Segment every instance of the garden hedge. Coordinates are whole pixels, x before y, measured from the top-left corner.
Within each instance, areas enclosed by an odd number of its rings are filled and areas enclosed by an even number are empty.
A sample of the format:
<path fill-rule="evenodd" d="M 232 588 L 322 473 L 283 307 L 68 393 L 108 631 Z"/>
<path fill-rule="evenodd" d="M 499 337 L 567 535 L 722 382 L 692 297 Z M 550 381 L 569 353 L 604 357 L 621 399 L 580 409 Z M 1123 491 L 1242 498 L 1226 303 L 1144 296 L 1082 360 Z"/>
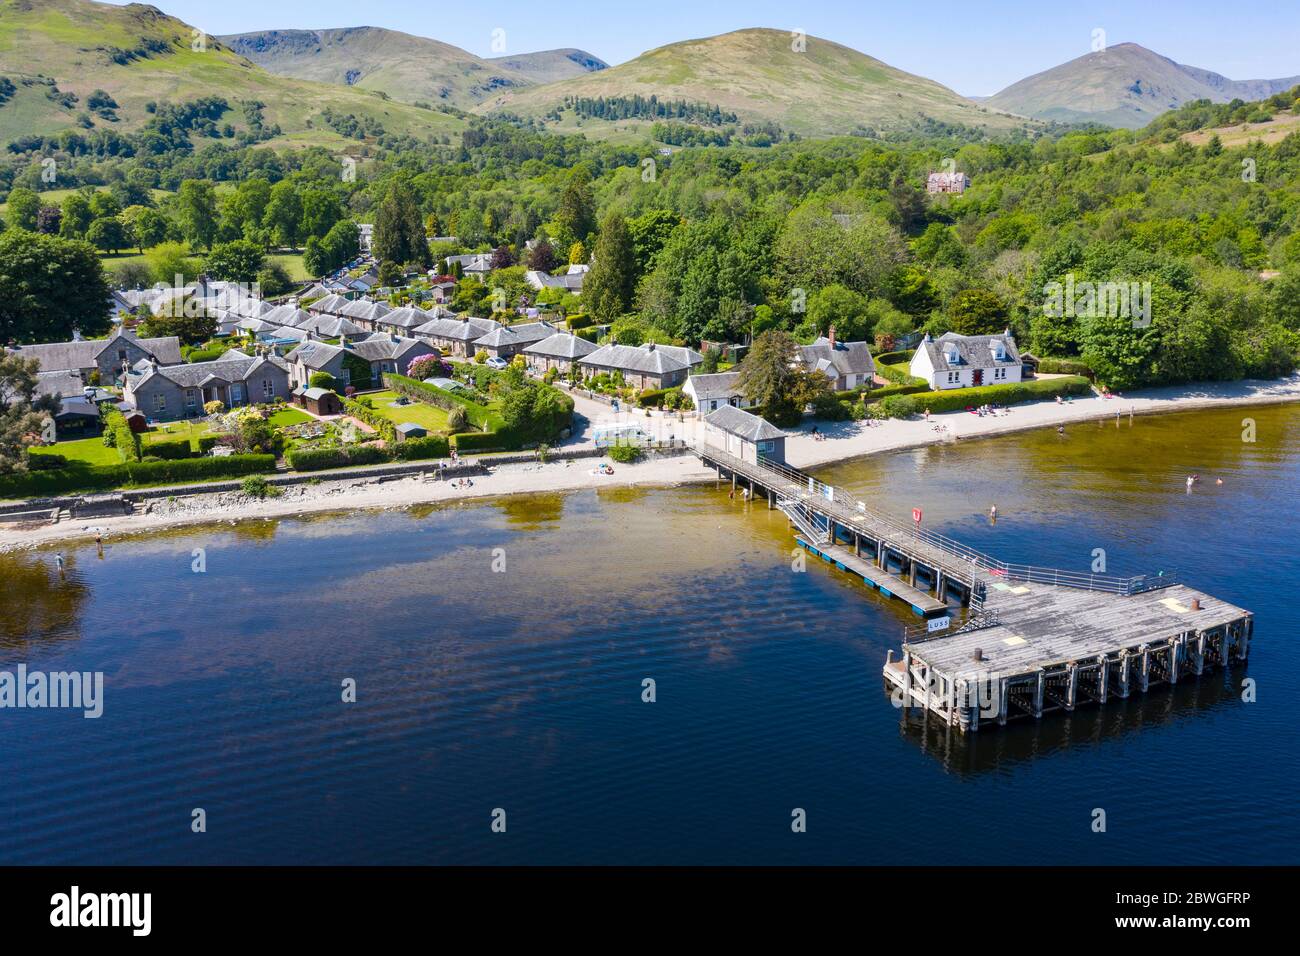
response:
<path fill-rule="evenodd" d="M 1088 365 L 1077 359 L 1045 357 L 1039 360 L 1038 371 L 1047 374 L 1062 374 L 1086 376 L 1090 379 L 1095 378 L 1095 373 Z"/>
<path fill-rule="evenodd" d="M 189 438 L 179 438 L 151 442 L 144 446 L 143 451 L 146 455 L 160 458 L 166 460 L 177 460 L 192 457 L 192 446 Z"/>
<path fill-rule="evenodd" d="M 374 409 L 364 405 L 356 399 L 345 399 L 342 403 L 345 413 L 375 428 L 382 438 L 390 442 L 396 440 L 396 424 L 391 420 Z"/>
<path fill-rule="evenodd" d="M 372 445 L 355 445 L 333 448 L 305 449 L 296 449 L 288 452 L 286 457 L 293 471 L 306 472 L 387 462 L 392 460 L 392 456 L 388 450 Z"/>
<path fill-rule="evenodd" d="M 1066 378 L 964 388 L 921 393 L 912 396 L 920 409 L 927 409 L 933 413 L 952 411 L 989 404 L 1006 405 L 1056 396 L 1091 394 L 1091 388 L 1087 379 L 1079 375 Z"/>
<path fill-rule="evenodd" d="M 891 364 L 876 360 L 875 366 L 878 373 L 892 383 L 902 385 L 924 385 L 928 384 L 922 379 L 911 375 L 908 365 L 903 363 Z"/>
<path fill-rule="evenodd" d="M 54 496 L 76 492 L 98 492 L 143 485 L 192 482 L 274 472 L 276 459 L 274 455 L 245 455 L 214 458 L 190 458 L 172 461 L 136 462 L 102 466 L 71 465 L 61 469 L 0 476 L 0 498 L 25 498 Z"/>
<path fill-rule="evenodd" d="M 439 388 L 409 377 L 387 372 L 383 377 L 385 387 L 406 397 L 425 402 L 448 411 L 458 407 L 465 409 L 469 423 L 481 431 L 496 431 L 502 427 L 503 421 L 496 411 L 453 392 Z"/>
<path fill-rule="evenodd" d="M 396 458 L 405 461 L 425 460 L 448 457 L 450 452 L 450 444 L 447 438 L 442 436 L 428 436 L 430 437 L 408 439 L 397 444 L 393 450 Z"/>

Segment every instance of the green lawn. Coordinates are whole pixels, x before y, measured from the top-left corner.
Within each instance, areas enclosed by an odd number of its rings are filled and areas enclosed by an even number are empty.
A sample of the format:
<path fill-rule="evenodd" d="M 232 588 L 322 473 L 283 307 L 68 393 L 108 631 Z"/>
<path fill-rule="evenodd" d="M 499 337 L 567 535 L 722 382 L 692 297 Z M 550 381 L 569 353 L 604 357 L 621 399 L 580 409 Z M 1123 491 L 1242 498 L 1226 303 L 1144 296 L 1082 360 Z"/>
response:
<path fill-rule="evenodd" d="M 408 405 L 400 407 L 391 407 L 391 403 L 399 399 L 397 393 L 392 391 L 368 393 L 364 396 L 372 402 L 375 411 L 397 424 L 409 422 L 424 426 L 431 433 L 445 433 L 448 425 L 448 411 L 435 406 L 412 400 Z"/>
<path fill-rule="evenodd" d="M 72 461 L 80 461 L 90 465 L 120 465 L 121 460 L 115 448 L 105 446 L 101 437 L 97 437 L 59 442 L 52 446 L 36 447 L 31 449 L 31 454 L 59 454 Z M 168 441 L 190 436 L 192 449 L 197 452 L 197 439 L 211 431 L 207 421 L 195 422 L 175 422 L 163 423 L 141 437 L 147 452 L 148 445 L 156 441 Z M 280 424 L 294 424 L 288 421 Z"/>
<path fill-rule="evenodd" d="M 268 422 L 274 427 L 278 428 L 289 427 L 315 420 L 311 416 L 302 411 L 292 408 L 286 408 L 273 414 L 268 418 Z"/>

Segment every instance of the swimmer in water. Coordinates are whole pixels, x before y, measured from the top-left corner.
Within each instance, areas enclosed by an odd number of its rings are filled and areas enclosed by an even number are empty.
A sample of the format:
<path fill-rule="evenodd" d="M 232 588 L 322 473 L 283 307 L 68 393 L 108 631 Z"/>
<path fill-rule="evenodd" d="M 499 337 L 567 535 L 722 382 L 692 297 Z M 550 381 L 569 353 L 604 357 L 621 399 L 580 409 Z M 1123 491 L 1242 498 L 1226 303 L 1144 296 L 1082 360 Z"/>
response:
<path fill-rule="evenodd" d="M 1224 482 L 1222 478 L 1217 478 L 1215 484 L 1216 482 L 1216 486 L 1222 486 Z"/>

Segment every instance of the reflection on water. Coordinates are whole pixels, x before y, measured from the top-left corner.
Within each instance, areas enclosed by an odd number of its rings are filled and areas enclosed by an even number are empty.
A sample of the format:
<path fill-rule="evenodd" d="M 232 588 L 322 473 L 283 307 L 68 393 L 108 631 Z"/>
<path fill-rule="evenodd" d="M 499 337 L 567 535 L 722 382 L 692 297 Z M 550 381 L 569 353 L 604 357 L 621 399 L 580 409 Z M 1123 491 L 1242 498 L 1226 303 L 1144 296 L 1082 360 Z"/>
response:
<path fill-rule="evenodd" d="M 90 592 L 78 570 L 79 560 L 95 560 L 96 551 L 67 556 L 65 568 L 60 573 L 53 554 L 0 554 L 0 648 L 5 654 L 26 652 L 33 644 L 50 641 L 76 639 L 80 614 Z"/>
<path fill-rule="evenodd" d="M 1258 613 L 1249 674 L 1260 682 L 1259 704 L 1240 701 L 1241 668 L 1119 703 L 966 737 L 891 708 L 879 671 L 911 615 L 819 561 L 797 573 L 785 516 L 711 488 L 597 491 L 204 527 L 110 544 L 101 562 L 93 547 L 69 550 L 62 580 L 49 553 L 1 558 L 0 666 L 105 671 L 105 714 L 96 722 L 58 711 L 0 711 L 6 747 L 0 749 L 0 862 L 370 863 L 485 862 L 1143 862 L 1294 862 L 1296 747 L 1288 713 L 1298 619 L 1284 588 L 1300 571 L 1294 552 L 1300 409 L 1255 409 L 1258 442 L 1240 442 L 1240 413 L 1201 413 L 1091 426 L 897 454 L 824 471 L 892 514 L 923 506 L 927 523 L 1009 559 L 1080 568 L 1101 547 L 1114 574 L 1177 566 L 1196 584 Z M 1088 815 L 1100 804 L 1118 833 L 1161 832 L 1167 839 L 1096 841 Z M 509 810 L 510 840 L 492 839 L 486 821 L 494 806 Z M 192 807 L 207 808 L 211 828 L 200 843 L 188 838 Z M 792 839 L 788 815 L 794 806 L 809 810 L 809 832 Z M 357 681 L 357 703 L 340 702 L 343 679 Z M 657 702 L 641 702 L 644 678 L 657 681 Z M 204 548 L 206 573 L 192 572 L 192 549 Z M 1191 471 L 1205 480 L 1189 495 L 1181 481 Z M 1173 793 L 1187 813 L 1166 812 Z"/>

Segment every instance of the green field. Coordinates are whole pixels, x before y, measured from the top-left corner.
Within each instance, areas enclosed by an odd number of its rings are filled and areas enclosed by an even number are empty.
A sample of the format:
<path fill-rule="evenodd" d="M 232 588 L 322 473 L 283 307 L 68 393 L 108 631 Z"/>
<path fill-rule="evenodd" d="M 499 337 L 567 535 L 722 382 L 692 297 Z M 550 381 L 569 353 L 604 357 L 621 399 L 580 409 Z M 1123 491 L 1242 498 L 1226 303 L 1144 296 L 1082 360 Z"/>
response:
<path fill-rule="evenodd" d="M 267 265 L 277 264 L 285 268 L 292 280 L 296 282 L 306 281 L 311 278 L 306 269 L 301 254 L 291 253 L 273 253 L 266 256 Z M 105 269 L 110 275 L 124 264 L 133 263 L 149 266 L 147 255 L 121 253 L 116 255 L 106 254 L 100 256 Z M 202 259 L 201 253 L 194 258 Z"/>
<path fill-rule="evenodd" d="M 398 393 L 391 391 L 367 393 L 364 397 L 371 401 L 376 412 L 397 424 L 410 422 L 423 426 L 432 434 L 437 433 L 445 434 L 448 426 L 448 412 L 435 406 L 413 400 L 410 404 L 399 408 L 391 407 L 391 403 L 399 398 Z"/>

